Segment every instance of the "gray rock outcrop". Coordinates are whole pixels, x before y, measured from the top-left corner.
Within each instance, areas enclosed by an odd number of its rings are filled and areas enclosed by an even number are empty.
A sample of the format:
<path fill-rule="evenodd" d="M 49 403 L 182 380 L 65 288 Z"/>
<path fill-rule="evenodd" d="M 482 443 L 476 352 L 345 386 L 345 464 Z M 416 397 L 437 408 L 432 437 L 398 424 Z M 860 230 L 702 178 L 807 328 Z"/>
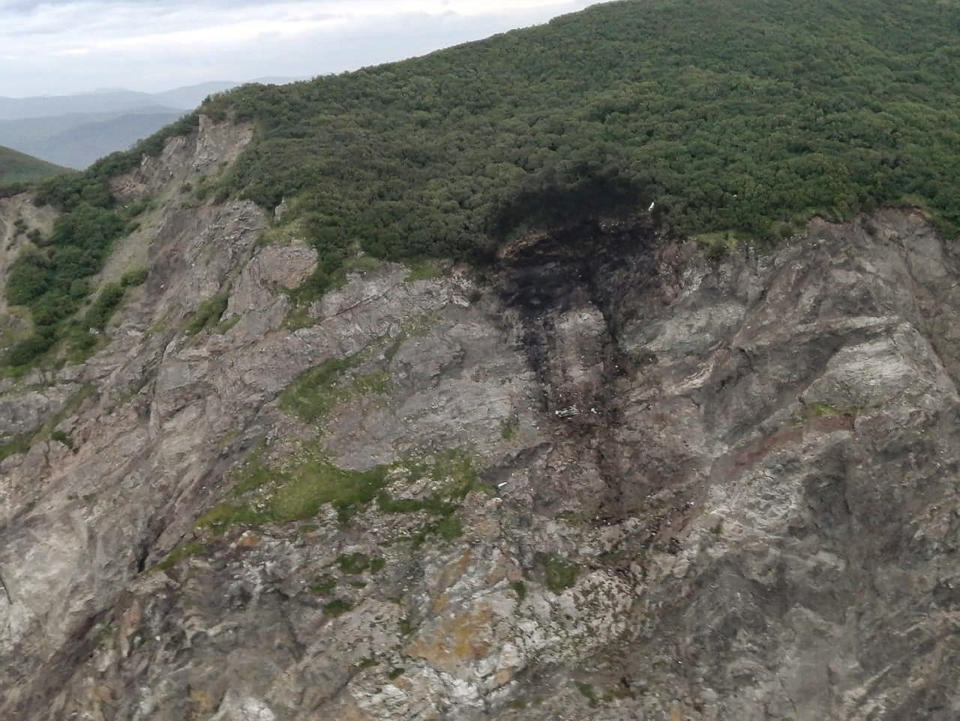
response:
<path fill-rule="evenodd" d="M 805 234 L 770 252 L 744 248 L 718 261 L 706 261 L 693 242 L 666 238 L 644 220 L 568 228 L 507 247 L 484 279 L 458 265 L 418 274 L 396 263 L 368 263 L 316 303 L 297 306 L 290 293 L 314 270 L 316 251 L 302 242 L 258 243 L 268 215 L 250 203 L 198 203 L 180 189 L 236 157 L 250 131 L 205 123 L 193 138 L 173 140 L 163 155 L 113 183 L 117 193 L 163 197 L 127 244 L 144 243 L 151 274 L 118 312 L 102 349 L 84 364 L 0 381 L 0 445 L 27 433 L 31 443 L 0 460 L 0 719 L 85 721 L 479 719 L 697 721 L 954 719 L 960 717 L 960 585 L 958 477 L 960 458 L 960 262 L 918 211 L 886 210 L 845 225 L 813 221 Z M 193 314 L 219 296 L 223 312 L 204 327 L 187 332 Z"/>

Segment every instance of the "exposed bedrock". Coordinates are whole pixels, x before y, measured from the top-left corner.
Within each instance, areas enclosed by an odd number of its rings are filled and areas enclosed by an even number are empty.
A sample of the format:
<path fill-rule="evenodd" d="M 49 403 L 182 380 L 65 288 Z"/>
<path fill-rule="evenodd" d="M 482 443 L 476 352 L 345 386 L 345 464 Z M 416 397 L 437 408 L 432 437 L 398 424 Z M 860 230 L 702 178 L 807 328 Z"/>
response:
<path fill-rule="evenodd" d="M 815 220 L 805 234 L 773 252 L 741 251 L 708 263 L 692 243 L 663 238 L 644 221 L 587 225 L 529 239 L 505 249 L 482 282 L 466 267 L 418 275 L 395 263 L 372 266 L 307 308 L 294 308 L 289 294 L 312 270 L 316 253 L 304 243 L 258 244 L 266 216 L 251 204 L 195 205 L 168 196 L 138 237 L 152 272 L 120 310 L 104 348 L 84 365 L 0 383 L 0 444 L 37 428 L 27 447 L 0 460 L 0 717 L 15 719 L 284 721 L 405 719 L 944 720 L 960 717 L 958 508 L 960 269 L 954 253 L 917 213 L 887 210 L 842 226 Z M 126 193 L 160 192 L 206 171 L 209 158 L 246 142 L 205 124 L 203 140 L 182 143 L 116 185 Z M 194 334 L 185 331 L 196 311 L 219 293 L 223 313 Z"/>

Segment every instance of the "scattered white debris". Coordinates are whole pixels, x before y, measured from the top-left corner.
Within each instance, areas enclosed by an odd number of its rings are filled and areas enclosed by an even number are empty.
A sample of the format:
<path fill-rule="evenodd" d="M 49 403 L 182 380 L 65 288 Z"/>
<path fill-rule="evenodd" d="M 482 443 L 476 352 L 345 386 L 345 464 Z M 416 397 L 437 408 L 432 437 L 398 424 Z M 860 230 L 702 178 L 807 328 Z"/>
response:
<path fill-rule="evenodd" d="M 575 404 L 565 408 L 556 410 L 555 415 L 559 418 L 566 418 L 574 416 L 579 415 L 580 412 Z"/>

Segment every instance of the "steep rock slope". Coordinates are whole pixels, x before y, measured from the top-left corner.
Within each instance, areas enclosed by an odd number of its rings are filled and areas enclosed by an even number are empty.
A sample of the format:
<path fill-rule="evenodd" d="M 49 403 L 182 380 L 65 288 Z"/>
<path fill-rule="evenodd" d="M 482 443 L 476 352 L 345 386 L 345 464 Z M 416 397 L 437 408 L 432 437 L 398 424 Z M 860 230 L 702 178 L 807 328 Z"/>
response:
<path fill-rule="evenodd" d="M 958 717 L 957 517 L 959 261 L 917 212 L 885 211 L 844 226 L 818 222 L 779 251 L 706 262 L 689 242 L 661 237 L 649 220 L 589 225 L 529 238 L 505 249 L 484 278 L 465 268 L 368 263 L 304 312 L 293 313 L 288 295 L 314 268 L 316 251 L 300 242 L 257 243 L 268 219 L 251 203 L 199 204 L 181 189 L 236 157 L 251 130 L 202 122 L 199 134 L 170 141 L 164 153 L 113 184 L 121 195 L 163 199 L 110 261 L 145 257 L 151 273 L 107 328 L 109 343 L 85 364 L 0 382 L 0 439 L 27 438 L 0 462 L 0 717 L 22 719 L 292 720 L 323 719 L 950 719 Z"/>

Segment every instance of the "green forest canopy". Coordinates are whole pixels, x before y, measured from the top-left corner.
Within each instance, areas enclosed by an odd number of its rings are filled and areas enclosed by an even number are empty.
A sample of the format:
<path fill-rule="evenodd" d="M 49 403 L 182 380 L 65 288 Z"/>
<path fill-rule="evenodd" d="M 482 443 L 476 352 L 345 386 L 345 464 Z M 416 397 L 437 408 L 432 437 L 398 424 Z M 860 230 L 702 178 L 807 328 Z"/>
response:
<path fill-rule="evenodd" d="M 728 232 L 759 239 L 781 238 L 815 213 L 841 219 L 882 204 L 911 203 L 926 207 L 947 233 L 960 229 L 960 4 L 955 0 L 810 0 L 801 4 L 764 0 L 643 0 L 602 5 L 538 26 L 406 61 L 284 86 L 249 85 L 207 100 L 200 113 L 255 123 L 255 139 L 213 188 L 219 196 L 249 198 L 270 209 L 287 200 L 283 222 L 316 243 L 322 262 L 311 288 L 323 291 L 347 255 L 357 248 L 388 260 L 432 256 L 480 259 L 511 235 L 588 216 L 643 209 L 654 199 L 663 222 L 686 234 Z M 44 253 L 15 266 L 9 282 L 34 304 L 53 292 L 61 305 L 66 292 L 42 284 L 99 263 L 123 225 L 90 210 L 113 213 L 105 178 L 135 165 L 143 153 L 158 153 L 167 137 L 188 132 L 197 123 L 195 113 L 124 154 L 111 155 L 80 176 L 53 180 L 39 196 L 81 218 L 61 231 Z M 96 248 L 77 259 L 84 240 L 69 229 L 96 226 Z M 70 253 L 55 263 L 60 241 Z"/>
<path fill-rule="evenodd" d="M 560 209 L 537 205 L 538 194 L 575 203 L 580 190 L 589 207 L 594 184 L 634 191 L 636 205 L 655 199 L 677 229 L 690 234 L 728 230 L 755 237 L 775 238 L 816 213 L 842 218 L 879 204 L 912 201 L 928 207 L 954 233 L 960 223 L 960 6 L 953 1 L 825 0 L 791 3 L 762 0 L 648 0 L 601 5 L 537 28 L 515 32 L 405 62 L 283 87 L 248 86 L 210 100 L 203 110 L 256 121 L 258 138 L 223 181 L 228 191 L 272 208 L 286 197 L 307 231 L 324 246 L 354 241 L 377 256 L 470 255 L 525 224 L 539 225 Z"/>

